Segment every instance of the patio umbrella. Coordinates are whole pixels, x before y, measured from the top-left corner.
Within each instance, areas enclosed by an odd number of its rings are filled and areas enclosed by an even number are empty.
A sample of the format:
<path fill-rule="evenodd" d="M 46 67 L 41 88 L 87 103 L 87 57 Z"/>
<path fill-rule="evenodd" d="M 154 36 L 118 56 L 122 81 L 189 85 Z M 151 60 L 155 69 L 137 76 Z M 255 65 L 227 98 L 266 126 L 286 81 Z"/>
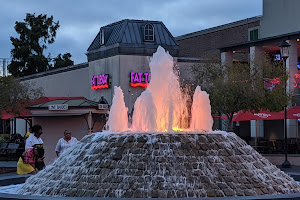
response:
<path fill-rule="evenodd" d="M 300 119 L 300 106 L 294 106 L 288 109 L 287 110 L 287 119 Z M 282 111 L 282 112 L 284 116 L 284 111 Z"/>
<path fill-rule="evenodd" d="M 239 111 L 238 113 L 234 113 L 233 120 L 232 120 L 233 122 L 240 121 L 260 120 L 277 120 L 284 119 L 284 112 L 271 112 L 268 110 L 265 111 L 261 110 L 260 112 L 254 113 L 253 113 L 249 111 L 243 112 L 245 111 Z M 226 115 L 221 118 L 223 119 L 227 119 L 227 117 Z M 300 117 L 300 113 L 299 111 L 299 115 Z M 300 112 L 300 109 L 299 110 Z"/>

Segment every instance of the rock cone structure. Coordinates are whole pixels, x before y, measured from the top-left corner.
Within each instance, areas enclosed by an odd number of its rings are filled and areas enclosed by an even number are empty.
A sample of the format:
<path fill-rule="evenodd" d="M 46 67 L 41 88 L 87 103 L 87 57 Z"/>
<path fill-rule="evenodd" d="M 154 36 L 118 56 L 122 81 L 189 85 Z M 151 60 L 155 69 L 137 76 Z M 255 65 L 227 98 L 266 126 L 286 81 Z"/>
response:
<path fill-rule="evenodd" d="M 98 133 L 84 137 L 75 147 L 66 152 L 51 165 L 36 175 L 29 178 L 19 192 L 21 194 L 79 197 L 125 197 L 129 198 L 148 197 L 157 197 L 161 198 L 170 197 L 212 197 L 235 196 L 248 196 L 270 194 L 295 193 L 300 191 L 300 186 L 291 178 L 273 165 L 233 133 L 219 132 L 214 132 L 206 134 L 190 133 L 177 133 L 155 133 Z"/>

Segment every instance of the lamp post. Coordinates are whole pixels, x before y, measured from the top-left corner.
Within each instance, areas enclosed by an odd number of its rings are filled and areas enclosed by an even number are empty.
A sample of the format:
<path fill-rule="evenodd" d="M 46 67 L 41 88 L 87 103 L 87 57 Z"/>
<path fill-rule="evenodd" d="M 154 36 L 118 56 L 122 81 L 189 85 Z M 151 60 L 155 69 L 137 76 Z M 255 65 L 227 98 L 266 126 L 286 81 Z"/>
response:
<path fill-rule="evenodd" d="M 285 160 L 282 165 L 283 168 L 290 168 L 291 166 L 290 162 L 287 159 L 287 112 L 286 107 L 288 106 L 285 106 L 284 109 L 284 116 L 285 114 L 284 121 L 284 136 L 285 140 L 284 145 L 285 156 Z M 286 61 L 289 56 L 289 48 L 291 45 L 285 41 L 279 45 L 280 49 L 281 56 L 283 59 L 284 70 L 286 70 Z M 284 92 L 286 96 L 286 81 L 284 84 Z M 284 75 L 285 73 L 287 71 L 284 71 Z"/>

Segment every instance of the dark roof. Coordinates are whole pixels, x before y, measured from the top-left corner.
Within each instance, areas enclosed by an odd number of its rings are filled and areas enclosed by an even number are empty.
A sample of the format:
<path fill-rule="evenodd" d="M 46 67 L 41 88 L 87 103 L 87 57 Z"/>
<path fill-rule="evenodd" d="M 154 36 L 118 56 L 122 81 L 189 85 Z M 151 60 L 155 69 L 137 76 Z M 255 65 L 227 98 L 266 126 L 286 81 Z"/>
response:
<path fill-rule="evenodd" d="M 170 55 L 178 53 L 178 45 L 175 39 L 165 26 L 161 21 L 134 20 L 125 19 L 105 26 L 100 28 L 99 32 L 89 47 L 87 51 L 88 59 L 89 61 L 111 56 L 114 55 L 138 55 L 145 54 L 144 48 L 153 49 L 157 49 L 158 45 L 162 46 L 172 54 Z M 144 41 L 144 26 L 149 23 L 153 25 L 154 29 L 154 42 Z M 106 51 L 106 53 L 99 54 L 96 59 L 89 56 L 97 51 Z M 105 32 L 104 33 L 104 39 L 105 41 L 103 45 L 100 44 L 100 39 L 101 31 Z M 151 49 L 150 53 L 145 53 L 151 55 L 154 53 Z M 120 49 L 112 50 L 116 47 Z M 136 48 L 133 51 L 132 48 Z"/>
<path fill-rule="evenodd" d="M 18 78 L 21 80 L 19 81 L 24 81 L 29 80 L 46 76 L 53 75 L 60 73 L 76 70 L 84 68 L 87 68 L 89 66 L 88 63 L 80 63 L 80 64 L 64 67 L 62 68 L 54 69 L 44 72 L 37 73 L 35 74 L 29 75 L 22 77 Z"/>
<path fill-rule="evenodd" d="M 231 51 L 235 50 L 239 50 L 249 48 L 252 46 L 260 46 L 273 44 L 275 43 L 277 47 L 282 42 L 286 40 L 295 40 L 299 38 L 300 38 L 300 31 L 295 32 L 289 33 L 288 33 L 280 35 L 263 38 L 257 40 L 244 42 L 242 43 L 232 45 L 224 47 L 219 48 L 221 52 Z"/>
<path fill-rule="evenodd" d="M 56 99 L 58 100 L 49 101 L 44 103 L 38 104 L 29 107 L 27 108 L 31 109 L 48 108 L 49 105 L 60 104 L 68 104 L 68 107 L 98 107 L 98 102 L 93 101 L 86 99 Z"/>

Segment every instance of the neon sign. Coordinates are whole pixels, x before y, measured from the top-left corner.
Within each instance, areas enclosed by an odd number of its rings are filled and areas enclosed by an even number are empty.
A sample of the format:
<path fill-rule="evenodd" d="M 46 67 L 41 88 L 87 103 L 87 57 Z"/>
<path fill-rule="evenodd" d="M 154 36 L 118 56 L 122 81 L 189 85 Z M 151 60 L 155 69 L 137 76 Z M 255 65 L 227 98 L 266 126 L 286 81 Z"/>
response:
<path fill-rule="evenodd" d="M 300 74 L 295 74 L 294 87 L 295 88 L 300 88 Z"/>
<path fill-rule="evenodd" d="M 266 78 L 264 81 L 265 88 L 271 90 L 271 91 L 277 86 L 275 85 L 280 85 L 280 78 L 274 78 L 272 79 Z"/>
<path fill-rule="evenodd" d="M 97 89 L 109 88 L 108 81 L 109 83 L 109 74 L 101 74 L 103 75 L 99 75 L 93 76 L 91 78 L 91 88 L 92 90 Z"/>
<path fill-rule="evenodd" d="M 131 72 L 130 75 L 131 79 L 130 77 L 131 82 L 130 80 L 130 85 L 133 87 L 147 87 L 149 85 L 151 77 L 151 74 L 149 73 L 139 73 Z"/>

